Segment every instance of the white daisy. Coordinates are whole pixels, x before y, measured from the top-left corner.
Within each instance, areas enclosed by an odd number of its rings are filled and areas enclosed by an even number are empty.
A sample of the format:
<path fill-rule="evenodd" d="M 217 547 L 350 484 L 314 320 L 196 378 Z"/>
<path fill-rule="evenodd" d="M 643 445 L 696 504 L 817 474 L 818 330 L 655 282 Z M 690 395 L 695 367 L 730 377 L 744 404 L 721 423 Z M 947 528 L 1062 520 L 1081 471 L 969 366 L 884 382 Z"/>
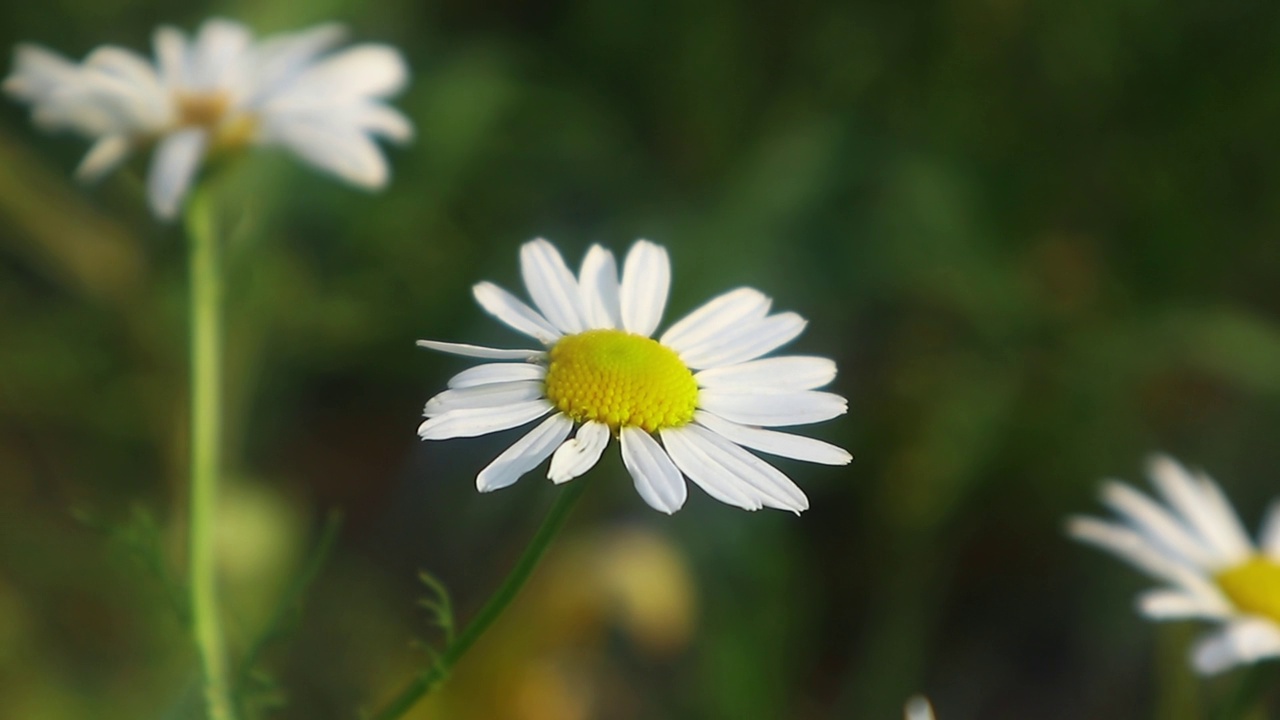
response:
<path fill-rule="evenodd" d="M 656 341 L 650 337 L 659 325 L 667 299 L 671 268 L 665 248 L 643 240 L 632 245 L 620 275 L 613 253 L 597 245 L 589 248 L 576 279 L 554 246 L 541 238 L 521 246 L 522 277 L 536 310 L 493 283 L 481 282 L 472 288 L 478 304 L 508 326 L 539 341 L 538 349 L 507 350 L 423 340 L 418 345 L 443 352 L 506 362 L 482 364 L 457 374 L 426 406 L 419 436 L 432 440 L 481 435 L 522 425 L 551 414 L 479 473 L 476 486 L 483 492 L 507 487 L 550 456 L 549 478 L 559 484 L 581 475 L 595 465 L 612 435 L 620 440 L 622 459 L 642 499 L 658 510 L 672 514 L 684 504 L 687 490 L 681 472 L 717 500 L 751 510 L 769 507 L 799 512 L 809 507 L 805 494 L 782 472 L 744 449 L 829 465 L 848 464 L 851 454 L 826 442 L 766 428 L 822 422 L 847 412 L 844 397 L 815 390 L 833 381 L 837 368 L 831 359 L 805 356 L 761 357 L 799 336 L 807 322 L 793 312 L 769 314 L 771 299 L 751 288 L 739 288 L 713 299 L 666 330 Z"/>
<path fill-rule="evenodd" d="M 155 143 L 148 179 L 148 197 L 153 210 L 161 219 L 175 216 L 202 162 L 209 154 L 254 145 L 283 145 L 314 166 L 358 186 L 374 189 L 386 184 L 389 169 L 373 137 L 402 142 L 411 139 L 413 127 L 404 116 L 381 101 L 405 87 L 409 72 L 397 49 L 370 43 L 325 56 L 345 36 L 342 26 L 329 24 L 255 41 L 246 26 L 223 19 L 209 19 L 191 39 L 173 27 L 160 27 L 154 34 L 155 63 L 135 52 L 115 46 L 99 47 L 78 64 L 38 45 L 22 44 L 16 48 L 14 69 L 1 86 L 8 94 L 31 105 L 34 122 L 46 130 L 70 130 L 96 140 L 76 171 L 79 178 L 94 181 L 120 165 L 136 149 Z"/>
<path fill-rule="evenodd" d="M 1193 665 L 1202 674 L 1209 675 L 1266 658 L 1280 656 L 1280 503 L 1272 504 L 1262 530 L 1259 546 L 1254 545 L 1218 484 L 1200 471 L 1193 475 L 1171 458 L 1156 455 L 1149 463 L 1149 474 L 1164 504 L 1123 483 L 1111 480 L 1104 485 L 1102 499 L 1120 518 L 1114 522 L 1084 517 L 1071 518 L 1068 531 L 1077 539 L 1108 550 L 1168 586 L 1146 592 L 1137 599 L 1140 612 L 1154 620 L 1197 618 L 1221 624 L 1221 628 L 1199 641 L 1193 651 Z"/>

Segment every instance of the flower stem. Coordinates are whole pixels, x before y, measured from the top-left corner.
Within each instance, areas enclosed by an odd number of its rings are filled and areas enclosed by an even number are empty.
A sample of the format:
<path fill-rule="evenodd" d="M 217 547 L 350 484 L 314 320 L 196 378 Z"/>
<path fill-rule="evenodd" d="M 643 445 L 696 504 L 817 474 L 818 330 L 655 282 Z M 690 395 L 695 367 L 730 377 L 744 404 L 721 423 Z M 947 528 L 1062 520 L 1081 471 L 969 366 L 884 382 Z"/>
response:
<path fill-rule="evenodd" d="M 222 281 L 219 244 L 215 229 L 211 199 L 204 188 L 193 193 L 188 202 L 185 223 L 189 243 L 191 400 L 190 433 L 191 469 L 189 539 L 189 588 L 194 637 L 203 672 L 208 720 L 234 720 L 229 691 L 228 670 L 216 592 L 215 521 L 220 463 L 222 409 L 221 367 L 222 355 Z"/>
<path fill-rule="evenodd" d="M 414 679 L 380 712 L 372 716 L 372 720 L 397 720 L 448 676 L 451 670 L 477 640 L 500 615 L 522 588 L 586 487 L 585 479 L 578 479 L 563 490 L 530 543 L 500 587 L 489 599 L 471 622 L 440 655 L 434 664 Z"/>

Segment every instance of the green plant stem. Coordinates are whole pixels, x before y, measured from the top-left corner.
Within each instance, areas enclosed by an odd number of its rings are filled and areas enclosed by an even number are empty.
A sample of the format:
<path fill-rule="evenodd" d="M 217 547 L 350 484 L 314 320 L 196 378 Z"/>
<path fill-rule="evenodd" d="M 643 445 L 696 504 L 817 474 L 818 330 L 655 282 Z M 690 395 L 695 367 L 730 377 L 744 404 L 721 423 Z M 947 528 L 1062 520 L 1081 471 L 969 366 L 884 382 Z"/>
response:
<path fill-rule="evenodd" d="M 205 701 L 209 720 L 233 720 L 234 714 L 229 691 L 228 670 L 216 592 L 215 525 L 220 467 L 222 407 L 222 278 L 219 246 L 210 199 L 206 190 L 198 188 L 189 199 L 185 219 L 189 245 L 191 398 L 190 435 L 191 467 L 189 542 L 190 603 L 194 637 L 203 671 Z"/>
<path fill-rule="evenodd" d="M 503 612 L 525 583 L 585 489 L 587 483 L 582 479 L 578 479 L 563 490 L 532 540 L 500 587 L 489 599 L 470 623 L 443 651 L 432 666 L 413 680 L 380 712 L 372 716 L 372 720 L 394 720 L 400 717 L 444 679 L 475 642 Z"/>

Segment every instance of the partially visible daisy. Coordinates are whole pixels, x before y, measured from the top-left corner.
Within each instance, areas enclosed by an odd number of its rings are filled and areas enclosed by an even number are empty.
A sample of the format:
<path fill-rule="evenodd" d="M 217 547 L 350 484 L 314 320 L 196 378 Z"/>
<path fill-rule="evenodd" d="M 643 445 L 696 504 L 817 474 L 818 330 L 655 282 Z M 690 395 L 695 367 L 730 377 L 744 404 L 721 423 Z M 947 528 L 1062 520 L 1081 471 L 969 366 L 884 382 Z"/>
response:
<path fill-rule="evenodd" d="M 904 710 L 904 720 L 935 720 L 934 712 L 927 698 L 920 696 L 914 696 L 907 701 Z"/>
<path fill-rule="evenodd" d="M 717 500 L 750 510 L 769 507 L 799 512 L 809 507 L 806 496 L 783 472 L 744 449 L 829 465 L 848 464 L 851 454 L 827 442 L 766 428 L 822 422 L 845 413 L 848 405 L 842 396 L 815 390 L 833 381 L 837 368 L 831 359 L 807 356 L 761 357 L 799 336 L 807 322 L 793 312 L 769 314 L 771 300 L 755 289 L 740 288 L 718 296 L 667 329 L 657 340 L 650 338 L 661 321 L 668 294 L 670 267 L 665 248 L 643 240 L 632 245 L 620 274 L 613 253 L 599 246 L 590 247 L 575 278 L 554 246 L 541 238 L 521 246 L 521 273 L 536 310 L 493 283 L 481 282 L 472 289 L 479 304 L 506 325 L 539 341 L 539 348 L 511 350 L 423 340 L 418 345 L 443 352 L 500 361 L 469 368 L 448 381 L 449 388 L 426 403 L 420 437 L 432 440 L 481 435 L 519 426 L 550 415 L 478 474 L 476 487 L 483 492 L 509 486 L 550 456 L 549 478 L 559 484 L 580 476 L 596 464 L 611 437 L 619 438 L 623 462 L 642 498 L 655 509 L 672 514 L 684 504 L 687 491 L 682 473 Z"/>
<path fill-rule="evenodd" d="M 164 25 L 154 32 L 155 62 L 131 50 L 107 45 L 94 50 L 79 65 L 38 45 L 22 44 L 16 48 L 14 69 L 1 86 L 9 95 L 32 106 L 33 121 L 46 130 L 70 130 L 95 140 L 76 172 L 78 177 L 91 182 L 116 168 L 136 150 L 155 144 L 148 176 L 148 198 L 157 217 L 174 217 L 203 161 L 211 154 L 252 145 L 281 145 L 311 164 L 357 186 L 375 189 L 387 183 L 388 167 L 373 137 L 407 142 L 414 132 L 408 119 L 382 101 L 402 90 L 409 76 L 400 52 L 386 45 L 363 44 L 326 56 L 346 34 L 341 26 L 332 23 L 256 41 L 244 25 L 223 19 L 209 19 L 191 39 L 178 30 Z"/>
<path fill-rule="evenodd" d="M 1077 539 L 1108 550 L 1167 586 L 1143 593 L 1137 600 L 1141 613 L 1154 620 L 1199 618 L 1217 623 L 1222 627 L 1199 641 L 1191 654 L 1194 666 L 1202 674 L 1209 675 L 1266 658 L 1280 656 L 1280 503 L 1272 504 L 1262 528 L 1259 546 L 1254 545 L 1220 487 L 1203 472 L 1190 473 L 1168 456 L 1153 456 L 1147 469 L 1163 503 L 1115 480 L 1105 483 L 1101 498 L 1120 517 L 1115 522 L 1077 516 L 1069 521 L 1069 532 Z"/>

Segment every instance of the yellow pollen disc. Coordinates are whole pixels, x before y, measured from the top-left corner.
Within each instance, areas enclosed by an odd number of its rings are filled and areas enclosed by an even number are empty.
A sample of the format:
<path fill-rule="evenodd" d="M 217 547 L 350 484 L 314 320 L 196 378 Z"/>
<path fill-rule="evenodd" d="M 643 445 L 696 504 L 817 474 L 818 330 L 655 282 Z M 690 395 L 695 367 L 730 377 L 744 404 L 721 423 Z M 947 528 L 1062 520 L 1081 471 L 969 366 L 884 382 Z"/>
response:
<path fill-rule="evenodd" d="M 549 350 L 549 363 L 545 384 L 546 396 L 561 411 L 577 422 L 595 421 L 605 423 L 616 433 L 621 427 L 632 426 L 651 432 L 688 423 L 692 418 L 697 404 L 698 388 L 691 372 L 673 351 L 650 338 L 610 329 L 597 329 L 563 337 Z"/>
<path fill-rule="evenodd" d="M 179 93 L 176 98 L 178 120 L 177 124 L 182 127 L 205 127 L 212 135 L 212 150 L 228 150 L 242 147 L 250 142 L 256 129 L 256 123 L 251 115 L 231 112 L 231 100 L 225 93 L 218 91 L 202 93 Z"/>
<path fill-rule="evenodd" d="M 1219 587 L 1238 609 L 1246 613 L 1263 616 L 1280 624 L 1280 564 L 1265 557 L 1255 556 L 1242 564 L 1219 573 L 1215 579 Z"/>

